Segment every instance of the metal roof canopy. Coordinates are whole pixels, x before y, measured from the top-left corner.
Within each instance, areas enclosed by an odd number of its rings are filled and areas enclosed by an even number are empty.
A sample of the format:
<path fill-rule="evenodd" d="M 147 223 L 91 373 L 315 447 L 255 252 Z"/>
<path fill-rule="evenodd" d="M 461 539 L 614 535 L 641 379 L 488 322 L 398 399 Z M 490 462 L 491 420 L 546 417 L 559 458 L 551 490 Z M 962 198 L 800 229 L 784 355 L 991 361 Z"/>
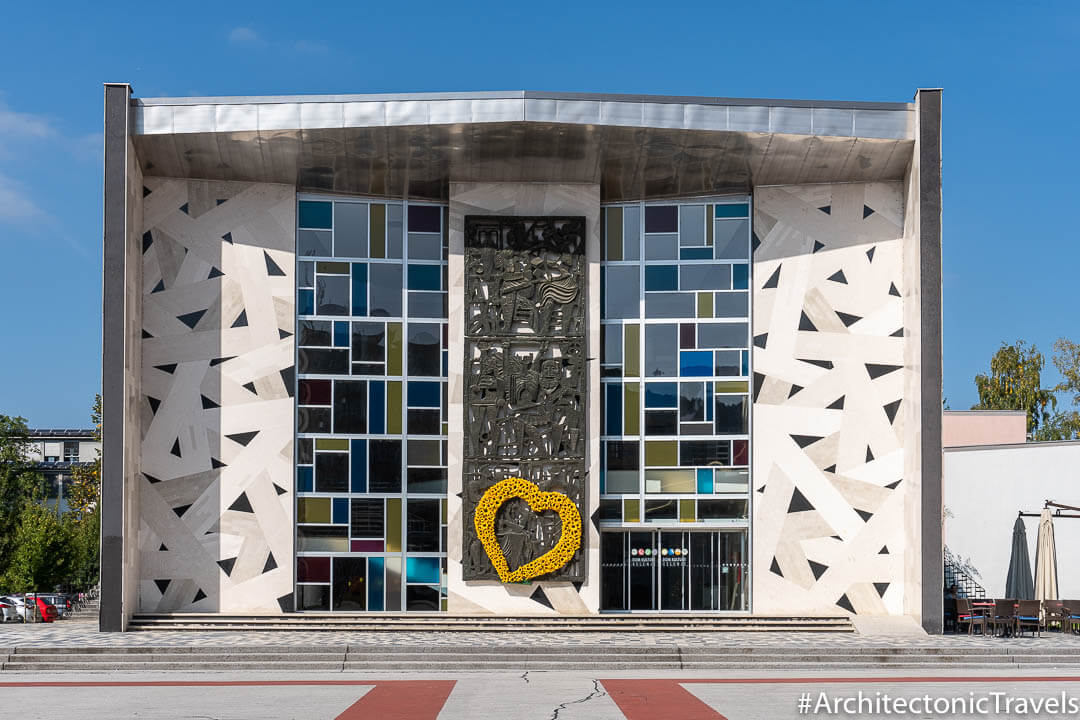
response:
<path fill-rule="evenodd" d="M 446 200 L 450 182 L 567 182 L 600 183 L 603 201 L 739 192 L 761 185 L 855 181 L 903 180 L 914 146 L 914 105 L 906 103 L 860 103 L 512 92 L 348 96 L 158 99 L 133 99 L 131 108 L 137 154 L 146 175 L 287 183 L 305 191 Z"/>

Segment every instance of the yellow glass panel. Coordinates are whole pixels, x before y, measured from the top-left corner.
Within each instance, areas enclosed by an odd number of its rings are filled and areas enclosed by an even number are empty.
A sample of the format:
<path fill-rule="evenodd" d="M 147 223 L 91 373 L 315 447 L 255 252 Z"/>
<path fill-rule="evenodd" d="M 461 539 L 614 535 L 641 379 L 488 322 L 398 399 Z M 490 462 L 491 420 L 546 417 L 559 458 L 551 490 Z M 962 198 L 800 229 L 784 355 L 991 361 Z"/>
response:
<path fill-rule="evenodd" d="M 387 417 L 386 426 L 388 434 L 400 434 L 402 431 L 402 383 L 399 381 L 387 381 Z"/>
<path fill-rule="evenodd" d="M 678 453 L 676 441 L 646 441 L 645 446 L 645 463 L 646 467 L 651 467 L 674 466 L 678 465 Z"/>
<path fill-rule="evenodd" d="M 386 552 L 401 552 L 402 548 L 401 535 L 401 498 L 388 498 L 386 501 Z"/>
<path fill-rule="evenodd" d="M 680 522 L 696 522 L 696 501 L 684 499 L 679 501 L 679 516 Z"/>
<path fill-rule="evenodd" d="M 441 506 L 441 524 L 446 525 L 448 521 L 447 519 L 448 513 L 447 506 L 448 504 L 446 499 L 442 499 L 440 502 Z"/>
<path fill-rule="evenodd" d="M 297 537 L 297 550 L 303 552 L 349 552 L 349 539 L 345 537 Z"/>
<path fill-rule="evenodd" d="M 697 299 L 697 318 L 713 318 L 713 293 L 709 292 L 699 292 Z"/>
<path fill-rule="evenodd" d="M 624 435 L 635 435 L 639 434 L 640 383 L 626 383 L 624 386 Z"/>
<path fill-rule="evenodd" d="M 298 499 L 297 518 L 297 522 L 304 523 L 331 523 L 331 498 L 323 497 L 314 498 L 312 497 L 302 497 Z"/>
<path fill-rule="evenodd" d="M 639 352 L 640 345 L 639 341 L 640 335 L 640 326 L 636 324 L 624 325 L 624 375 L 627 377 L 637 377 L 640 375 Z"/>
<path fill-rule="evenodd" d="M 748 381 L 716 381 L 714 384 L 716 393 L 748 393 Z"/>
<path fill-rule="evenodd" d="M 402 360 L 403 336 L 402 323 L 397 322 L 387 323 L 387 358 L 388 365 L 387 374 L 391 376 L 398 376 L 402 375 Z"/>
<path fill-rule="evenodd" d="M 637 499 L 624 499 L 623 504 L 623 518 L 624 522 L 640 522 L 640 501 Z"/>
<path fill-rule="evenodd" d="M 386 205 L 374 203 L 370 205 L 370 257 L 375 258 L 382 258 L 385 256 Z"/>
<path fill-rule="evenodd" d="M 349 263 L 343 262 L 317 262 L 316 264 L 318 273 L 337 274 L 349 274 L 350 268 Z"/>
<path fill-rule="evenodd" d="M 622 207 L 606 208 L 606 219 L 607 255 L 607 260 L 617 261 L 622 260 L 623 220 L 623 211 Z"/>
<path fill-rule="evenodd" d="M 645 470 L 645 493 L 692 493 L 696 491 L 696 470 Z"/>
<path fill-rule="evenodd" d="M 317 438 L 315 445 L 317 450 L 334 450 L 347 451 L 349 448 L 349 441 L 345 438 Z"/>
<path fill-rule="evenodd" d="M 443 436 L 448 436 L 448 423 L 443 422 L 445 423 L 442 423 L 441 434 Z"/>

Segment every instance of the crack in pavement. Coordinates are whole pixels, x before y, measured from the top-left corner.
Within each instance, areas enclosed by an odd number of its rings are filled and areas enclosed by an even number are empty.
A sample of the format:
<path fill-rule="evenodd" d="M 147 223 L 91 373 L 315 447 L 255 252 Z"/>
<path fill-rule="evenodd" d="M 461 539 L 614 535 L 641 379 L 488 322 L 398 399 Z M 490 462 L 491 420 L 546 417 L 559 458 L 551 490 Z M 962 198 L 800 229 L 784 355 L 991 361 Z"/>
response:
<path fill-rule="evenodd" d="M 580 704 L 588 701 L 596 697 L 601 697 L 607 695 L 605 691 L 601 689 L 599 679 L 593 679 L 593 692 L 583 698 L 576 700 L 563 703 L 556 707 L 548 720 L 559 720 L 559 715 L 561 711 L 566 709 L 568 705 L 576 704 Z"/>

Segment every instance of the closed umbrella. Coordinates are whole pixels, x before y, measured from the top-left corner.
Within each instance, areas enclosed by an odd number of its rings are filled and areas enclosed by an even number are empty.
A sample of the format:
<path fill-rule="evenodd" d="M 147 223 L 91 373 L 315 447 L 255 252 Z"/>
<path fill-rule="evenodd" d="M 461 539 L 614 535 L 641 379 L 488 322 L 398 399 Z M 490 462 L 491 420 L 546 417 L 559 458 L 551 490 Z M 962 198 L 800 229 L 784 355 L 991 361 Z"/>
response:
<path fill-rule="evenodd" d="M 1026 530 L 1022 518 L 1018 517 L 1013 530 L 1011 555 L 1006 584 L 1006 595 L 1009 598 L 1034 600 L 1034 592 L 1028 547 L 1026 536 Z"/>
<path fill-rule="evenodd" d="M 1041 600 L 1058 600 L 1058 594 L 1056 547 L 1051 510 L 1046 508 L 1041 512 L 1036 548 L 1034 599 Z"/>

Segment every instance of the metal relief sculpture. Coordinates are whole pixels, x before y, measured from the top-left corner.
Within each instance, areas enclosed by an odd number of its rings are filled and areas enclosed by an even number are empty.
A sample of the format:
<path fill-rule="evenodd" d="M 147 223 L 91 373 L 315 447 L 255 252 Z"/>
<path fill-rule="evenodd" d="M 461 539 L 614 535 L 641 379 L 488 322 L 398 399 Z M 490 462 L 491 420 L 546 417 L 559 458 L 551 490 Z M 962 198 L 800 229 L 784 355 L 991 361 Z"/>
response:
<path fill-rule="evenodd" d="M 494 540 L 478 536 L 476 510 L 488 489 L 511 478 L 525 479 L 543 493 L 562 493 L 581 511 L 585 498 L 586 292 L 585 217 L 465 216 L 464 469 L 463 485 L 464 517 L 463 575 L 465 580 L 496 579 L 519 581 L 534 577 L 563 580 L 585 580 L 581 550 L 568 554 L 563 520 L 568 514 L 551 510 L 553 503 L 541 503 L 535 512 L 524 495 L 508 494 L 495 509 L 494 522 L 486 514 L 480 526 L 494 529 Z M 569 557 L 558 568 L 551 562 L 535 563 L 540 557 Z M 506 563 L 491 561 L 500 551 Z"/>

